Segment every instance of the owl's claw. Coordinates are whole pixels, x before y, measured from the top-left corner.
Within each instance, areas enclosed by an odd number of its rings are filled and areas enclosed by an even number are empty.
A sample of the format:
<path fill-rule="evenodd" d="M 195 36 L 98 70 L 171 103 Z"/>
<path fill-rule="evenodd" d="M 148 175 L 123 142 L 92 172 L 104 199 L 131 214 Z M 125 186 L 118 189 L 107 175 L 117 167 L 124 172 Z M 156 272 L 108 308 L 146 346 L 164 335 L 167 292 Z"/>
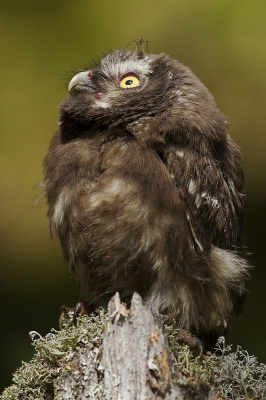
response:
<path fill-rule="evenodd" d="M 197 336 L 193 335 L 189 332 L 183 329 L 179 328 L 177 337 L 178 341 L 183 343 L 189 346 L 190 349 L 199 349 L 201 355 L 203 353 L 204 347 L 202 342 Z"/>
<path fill-rule="evenodd" d="M 77 303 L 73 314 L 73 323 L 75 326 L 76 328 L 77 324 L 77 319 L 79 315 L 83 315 L 85 314 L 89 315 L 90 314 L 94 311 L 94 307 L 92 303 L 88 303 L 87 301 L 81 301 Z"/>
<path fill-rule="evenodd" d="M 86 301 L 81 301 L 76 304 L 75 308 L 70 308 L 63 305 L 61 308 L 61 313 L 59 319 L 59 327 L 61 330 L 65 328 L 67 328 L 73 324 L 76 328 L 77 326 L 77 319 L 79 315 L 83 315 L 86 314 L 88 315 L 95 311 L 95 308 L 93 303 L 89 303 Z"/>

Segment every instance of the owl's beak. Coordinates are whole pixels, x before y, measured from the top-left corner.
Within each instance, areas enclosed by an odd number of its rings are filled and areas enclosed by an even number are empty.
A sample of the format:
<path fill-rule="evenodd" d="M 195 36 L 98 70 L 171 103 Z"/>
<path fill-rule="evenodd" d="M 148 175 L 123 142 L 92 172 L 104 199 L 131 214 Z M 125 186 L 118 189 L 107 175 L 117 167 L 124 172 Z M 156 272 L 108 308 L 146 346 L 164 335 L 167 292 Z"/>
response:
<path fill-rule="evenodd" d="M 87 71 L 81 72 L 75 75 L 71 80 L 68 87 L 68 92 L 69 92 L 75 87 L 76 89 L 87 90 L 89 89 L 90 79 L 92 75 L 92 71 L 88 70 L 90 71 Z"/>

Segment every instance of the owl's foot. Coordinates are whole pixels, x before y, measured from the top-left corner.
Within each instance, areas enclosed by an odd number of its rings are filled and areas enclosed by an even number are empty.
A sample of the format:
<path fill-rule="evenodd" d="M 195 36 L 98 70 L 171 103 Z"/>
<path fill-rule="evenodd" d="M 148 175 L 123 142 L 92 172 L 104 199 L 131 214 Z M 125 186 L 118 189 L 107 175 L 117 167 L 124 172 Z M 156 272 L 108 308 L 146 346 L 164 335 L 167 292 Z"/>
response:
<path fill-rule="evenodd" d="M 95 311 L 95 307 L 93 302 L 88 303 L 87 301 L 81 301 L 77 303 L 73 314 L 73 322 L 76 327 L 77 325 L 77 320 L 78 316 L 86 314 L 88 315 Z"/>
<path fill-rule="evenodd" d="M 200 340 L 197 336 L 186 330 L 177 326 L 176 327 L 176 323 L 171 314 L 165 314 L 160 314 L 163 319 L 163 324 L 166 326 L 170 326 L 174 324 L 175 330 L 174 328 L 175 333 L 174 334 L 175 339 L 184 344 L 188 345 L 191 350 L 196 350 L 197 348 L 200 352 L 201 355 L 205 349 L 204 342 Z"/>
<path fill-rule="evenodd" d="M 89 303 L 86 301 L 81 301 L 76 304 L 75 308 L 71 308 L 64 306 L 61 307 L 61 314 L 59 318 L 59 325 L 60 329 L 66 328 L 73 324 L 77 327 L 77 319 L 79 315 L 83 315 L 86 314 L 88 315 L 95 311 L 95 308 L 94 303 Z"/>
<path fill-rule="evenodd" d="M 187 345 L 192 349 L 199 349 L 201 354 L 203 353 L 204 347 L 202 341 L 196 336 L 185 330 L 181 328 L 178 329 L 177 339 L 178 341 L 183 343 Z"/>

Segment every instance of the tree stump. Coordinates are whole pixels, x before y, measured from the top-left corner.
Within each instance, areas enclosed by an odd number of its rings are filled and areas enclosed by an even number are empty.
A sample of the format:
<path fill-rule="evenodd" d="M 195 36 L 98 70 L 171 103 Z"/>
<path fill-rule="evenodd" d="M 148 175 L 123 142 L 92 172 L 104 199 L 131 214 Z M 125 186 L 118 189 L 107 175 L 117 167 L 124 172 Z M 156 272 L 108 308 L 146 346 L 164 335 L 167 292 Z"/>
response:
<path fill-rule="evenodd" d="M 110 300 L 107 313 L 101 308 L 89 316 L 85 315 L 79 318 L 77 328 L 73 324 L 73 310 L 63 307 L 62 330 L 53 330 L 43 337 L 35 331 L 29 332 L 36 351 L 32 359 L 20 367 L 13 375 L 13 384 L 2 393 L 0 400 L 142 400 L 159 399 L 192 400 L 252 399 L 261 400 L 266 399 L 266 365 L 258 363 L 257 359 L 239 346 L 232 352 L 232 345 L 226 346 L 224 336 L 218 339 L 215 353 L 197 356 L 187 345 L 178 343 L 179 332 L 174 323 L 163 327 L 161 318 L 144 306 L 139 295 L 134 293 L 129 311 L 121 301 L 118 293 Z"/>

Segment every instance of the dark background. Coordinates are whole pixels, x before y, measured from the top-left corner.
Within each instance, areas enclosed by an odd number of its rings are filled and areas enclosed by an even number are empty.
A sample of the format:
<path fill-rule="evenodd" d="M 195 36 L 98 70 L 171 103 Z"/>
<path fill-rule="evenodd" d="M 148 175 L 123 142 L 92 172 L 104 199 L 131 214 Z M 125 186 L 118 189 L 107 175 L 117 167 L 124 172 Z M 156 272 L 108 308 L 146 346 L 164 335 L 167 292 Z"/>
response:
<path fill-rule="evenodd" d="M 242 149 L 247 193 L 247 214 L 246 219 L 248 243 L 251 254 L 250 261 L 255 267 L 252 273 L 252 281 L 247 284 L 248 293 L 246 305 L 241 319 L 232 323 L 232 328 L 227 337 L 227 342 L 240 345 L 266 364 L 266 329 L 265 314 L 266 292 L 265 249 L 266 205 L 266 162 L 265 158 L 266 146 L 265 130 L 266 120 L 266 2 L 254 0 L 188 0 L 184 1 L 170 0 L 136 0 L 132 2 L 121 0 L 31 0 L 0 0 L 0 35 L 1 39 L 0 86 L 0 232 L 1 248 L 0 263 L 1 329 L 1 360 L 0 389 L 11 384 L 12 372 L 32 356 L 33 351 L 28 334 L 29 330 L 36 330 L 42 335 L 48 334 L 50 327 L 56 327 L 61 304 L 73 306 L 78 298 L 78 292 L 61 255 L 58 242 L 50 244 L 45 200 L 34 206 L 42 190 L 33 188 L 42 180 L 42 164 L 50 139 L 57 128 L 57 106 L 66 95 L 66 76 L 103 52 L 125 47 L 129 41 L 141 36 L 150 41 L 149 48 L 150 53 L 165 52 L 189 66 L 210 90 L 223 111 L 229 118 L 231 135 Z"/>

